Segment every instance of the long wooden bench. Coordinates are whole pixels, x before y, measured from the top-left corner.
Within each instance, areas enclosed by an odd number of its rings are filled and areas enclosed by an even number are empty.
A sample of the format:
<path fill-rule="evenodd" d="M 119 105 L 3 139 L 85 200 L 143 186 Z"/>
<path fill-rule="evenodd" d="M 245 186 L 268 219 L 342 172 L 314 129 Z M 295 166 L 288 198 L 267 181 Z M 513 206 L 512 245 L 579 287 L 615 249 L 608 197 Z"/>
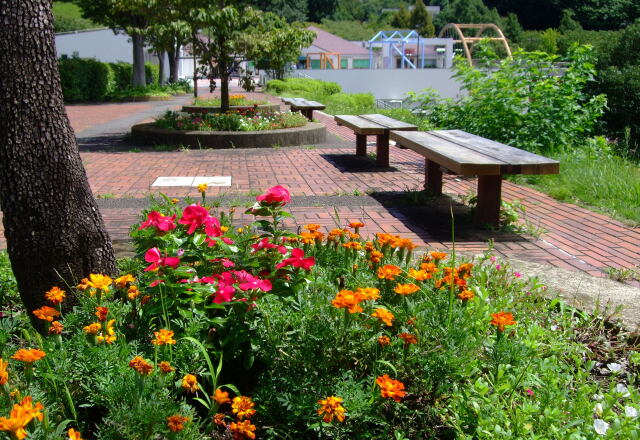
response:
<path fill-rule="evenodd" d="M 554 160 L 459 130 L 437 130 L 428 132 L 412 132 L 390 131 L 390 138 L 398 144 L 408 148 L 425 157 L 425 187 L 436 195 L 442 194 L 443 177 L 441 166 L 463 176 L 478 176 L 477 202 L 475 222 L 479 225 L 488 225 L 498 226 L 501 200 L 501 190 L 502 176 L 508 174 L 559 174 L 559 162 Z"/>
<path fill-rule="evenodd" d="M 323 110 L 327 107 L 320 103 L 315 101 L 311 101 L 301 98 L 282 98 L 282 102 L 290 106 L 292 111 L 298 111 L 302 113 L 311 122 L 313 118 L 313 110 Z"/>
<path fill-rule="evenodd" d="M 413 131 L 418 130 L 416 126 L 379 114 L 369 114 L 360 116 L 346 115 L 336 115 L 334 118 L 337 124 L 348 127 L 353 130 L 356 136 L 356 155 L 361 156 L 366 156 L 367 140 L 367 135 L 376 135 L 376 165 L 383 167 L 389 167 L 389 134 L 391 130 L 402 131 Z"/>

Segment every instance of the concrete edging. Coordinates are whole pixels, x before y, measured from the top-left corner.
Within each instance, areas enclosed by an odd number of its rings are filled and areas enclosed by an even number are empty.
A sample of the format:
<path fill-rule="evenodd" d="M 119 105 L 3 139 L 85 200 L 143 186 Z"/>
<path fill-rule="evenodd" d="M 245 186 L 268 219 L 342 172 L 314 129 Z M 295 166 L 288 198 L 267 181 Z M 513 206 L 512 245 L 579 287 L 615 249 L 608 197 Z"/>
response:
<path fill-rule="evenodd" d="M 182 145 L 197 148 L 211 148 L 215 149 L 234 148 L 271 148 L 275 146 L 297 146 L 318 144 L 326 141 L 326 128 L 324 124 L 310 122 L 303 126 L 293 128 L 258 131 L 217 131 L 175 130 L 156 127 L 153 123 L 145 123 L 132 126 L 131 132 L 134 142 L 153 145 Z"/>
<path fill-rule="evenodd" d="M 261 110 L 276 111 L 280 111 L 280 104 L 268 103 L 270 104 L 262 104 L 255 107 L 253 106 L 230 106 L 229 111 L 244 111 L 251 110 L 255 108 Z M 183 106 L 181 111 L 189 113 L 221 113 L 221 107 L 205 106 L 198 106 L 190 105 L 188 106 Z"/>

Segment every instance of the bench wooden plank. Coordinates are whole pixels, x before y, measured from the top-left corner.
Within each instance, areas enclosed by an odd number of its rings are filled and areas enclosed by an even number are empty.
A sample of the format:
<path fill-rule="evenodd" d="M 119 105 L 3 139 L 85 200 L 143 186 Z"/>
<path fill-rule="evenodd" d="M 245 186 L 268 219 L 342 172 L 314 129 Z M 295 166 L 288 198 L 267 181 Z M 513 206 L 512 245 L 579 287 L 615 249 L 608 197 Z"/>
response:
<path fill-rule="evenodd" d="M 506 163 L 507 165 L 501 166 L 501 174 L 555 174 L 559 173 L 559 162 L 554 160 L 507 145 L 459 130 L 438 130 L 428 132 L 433 135 L 452 142 L 461 145 L 486 156 L 492 157 Z"/>
<path fill-rule="evenodd" d="M 413 131 L 401 132 L 393 130 L 390 133 L 390 139 L 401 145 L 410 149 L 460 175 L 500 175 L 502 166 L 508 165 L 504 162 L 499 160 L 474 151 L 464 146 L 449 141 L 426 132 Z"/>
<path fill-rule="evenodd" d="M 367 114 L 365 115 L 360 115 L 360 117 L 384 126 L 391 130 L 409 130 L 407 131 L 417 130 L 417 126 L 401 121 L 392 118 L 385 115 L 377 114 Z"/>
<path fill-rule="evenodd" d="M 338 125 L 342 125 L 352 129 L 355 133 L 365 135 L 375 135 L 384 134 L 388 129 L 384 126 L 358 116 L 348 115 L 335 115 L 334 119 Z"/>

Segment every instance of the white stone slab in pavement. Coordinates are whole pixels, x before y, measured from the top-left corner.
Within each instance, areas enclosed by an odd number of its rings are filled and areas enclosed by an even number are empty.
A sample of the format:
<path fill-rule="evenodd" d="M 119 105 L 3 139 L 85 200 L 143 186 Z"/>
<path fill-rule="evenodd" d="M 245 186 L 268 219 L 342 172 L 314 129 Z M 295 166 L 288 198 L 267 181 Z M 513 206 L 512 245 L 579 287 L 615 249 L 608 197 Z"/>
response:
<path fill-rule="evenodd" d="M 169 177 L 166 176 L 162 177 L 158 177 L 151 186 L 154 187 L 169 187 L 184 186 L 188 187 L 192 186 L 193 180 L 194 182 L 194 177 L 190 176 L 191 177 L 179 176 L 171 176 Z"/>
<path fill-rule="evenodd" d="M 192 183 L 192 187 L 196 187 L 200 184 L 204 183 L 210 186 L 229 187 L 231 186 L 231 176 L 211 176 L 209 177 L 195 177 Z"/>

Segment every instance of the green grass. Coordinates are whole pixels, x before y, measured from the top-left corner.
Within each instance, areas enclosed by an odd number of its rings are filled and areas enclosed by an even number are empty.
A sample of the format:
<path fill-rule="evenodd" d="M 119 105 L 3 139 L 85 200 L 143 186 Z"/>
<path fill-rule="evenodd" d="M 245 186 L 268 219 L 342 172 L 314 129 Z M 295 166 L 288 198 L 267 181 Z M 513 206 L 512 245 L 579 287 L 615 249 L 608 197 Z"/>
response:
<path fill-rule="evenodd" d="M 640 165 L 620 157 L 612 156 L 590 156 L 580 152 L 574 151 L 561 154 L 555 158 L 560 161 L 561 172 L 557 175 L 514 176 L 510 179 L 517 183 L 529 185 L 559 200 L 578 204 L 628 223 L 636 225 L 640 224 Z"/>
<path fill-rule="evenodd" d="M 54 16 L 55 28 L 55 32 L 66 32 L 76 30 L 95 28 L 100 27 L 91 21 L 83 18 L 80 7 L 73 3 L 69 2 L 55 1 L 53 4 L 52 11 Z"/>

